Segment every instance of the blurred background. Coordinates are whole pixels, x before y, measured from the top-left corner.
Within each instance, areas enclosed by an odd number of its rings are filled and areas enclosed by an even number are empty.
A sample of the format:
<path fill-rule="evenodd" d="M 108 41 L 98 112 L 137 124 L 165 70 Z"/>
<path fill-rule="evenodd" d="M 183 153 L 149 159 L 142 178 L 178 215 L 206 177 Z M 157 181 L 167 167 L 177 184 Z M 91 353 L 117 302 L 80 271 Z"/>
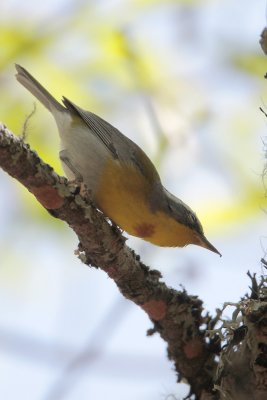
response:
<path fill-rule="evenodd" d="M 1 119 L 15 134 L 21 134 L 26 116 L 33 110 L 35 100 L 14 78 L 14 62 L 23 65 L 59 99 L 63 94 L 82 107 L 96 113 L 114 125 L 143 148 L 157 166 L 165 186 L 194 209 L 202 222 L 206 235 L 222 254 L 222 258 L 199 247 L 190 246 L 184 249 L 160 248 L 131 237 L 127 242 L 147 264 L 160 270 L 166 283 L 179 290 L 183 285 L 190 294 L 198 295 L 204 302 L 204 307 L 212 313 L 226 301 L 235 302 L 248 291 L 247 271 L 262 273 L 260 259 L 264 256 L 266 247 L 266 201 L 264 184 L 262 178 L 267 121 L 259 109 L 267 103 L 266 60 L 258 43 L 260 34 L 266 23 L 265 1 L 231 0 L 182 1 L 176 0 L 62 0 L 37 2 L 33 0 L 9 0 L 0 2 L 0 51 Z M 52 218 L 23 187 L 0 170 L 0 397 L 6 400 L 54 400 L 93 399 L 140 400 L 183 399 L 188 389 L 185 384 L 177 384 L 172 365 L 167 359 L 165 343 L 157 336 L 146 337 L 146 332 L 152 325 L 141 309 L 122 298 L 112 281 L 101 271 L 82 265 L 74 254 L 78 240 L 65 224 Z M 38 103 L 37 110 L 27 126 L 27 142 L 59 173 L 63 174 L 58 157 L 58 134 L 52 116 Z"/>

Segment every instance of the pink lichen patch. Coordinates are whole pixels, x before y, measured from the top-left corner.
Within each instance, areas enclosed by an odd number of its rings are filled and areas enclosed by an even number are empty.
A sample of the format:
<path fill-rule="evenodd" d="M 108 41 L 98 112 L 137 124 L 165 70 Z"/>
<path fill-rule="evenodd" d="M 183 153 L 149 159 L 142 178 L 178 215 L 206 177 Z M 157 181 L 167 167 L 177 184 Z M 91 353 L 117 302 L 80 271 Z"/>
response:
<path fill-rule="evenodd" d="M 147 312 L 147 313 L 153 320 L 157 320 L 157 321 L 162 319 L 165 317 L 166 313 L 167 306 L 165 302 L 161 300 L 150 300 L 142 305 L 143 310 Z"/>
<path fill-rule="evenodd" d="M 185 354 L 188 359 L 192 359 L 198 357 L 199 357 L 203 350 L 203 345 L 201 341 L 199 339 L 195 338 L 186 343 L 183 349 Z"/>
<path fill-rule="evenodd" d="M 111 267 L 106 270 L 106 271 L 109 277 L 113 279 L 115 279 L 118 273 L 117 269 L 113 267 Z"/>
<path fill-rule="evenodd" d="M 35 196 L 40 203 L 46 208 L 51 210 L 60 208 L 63 205 L 64 201 L 63 197 L 61 197 L 56 189 L 48 185 L 44 186 L 38 187 L 31 187 L 31 191 Z"/>
<path fill-rule="evenodd" d="M 134 226 L 134 230 L 137 236 L 142 238 L 151 237 L 155 232 L 155 228 L 153 224 L 143 223 L 139 224 Z"/>

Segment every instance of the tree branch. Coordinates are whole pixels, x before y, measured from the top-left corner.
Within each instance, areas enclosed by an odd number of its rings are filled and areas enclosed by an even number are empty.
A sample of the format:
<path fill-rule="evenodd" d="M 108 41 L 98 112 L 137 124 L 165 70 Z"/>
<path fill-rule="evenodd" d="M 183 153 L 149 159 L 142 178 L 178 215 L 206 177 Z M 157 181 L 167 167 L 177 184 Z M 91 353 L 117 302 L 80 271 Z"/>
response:
<path fill-rule="evenodd" d="M 141 262 L 139 257 L 125 243 L 125 239 L 116 227 L 109 223 L 103 214 L 97 210 L 90 198 L 90 192 L 84 199 L 79 192 L 79 187 L 75 186 L 56 174 L 51 167 L 43 162 L 33 150 L 19 138 L 13 135 L 5 126 L 0 125 L 0 165 L 5 171 L 28 189 L 51 215 L 64 221 L 75 231 L 79 240 L 78 256 L 85 264 L 99 268 L 106 272 L 114 281 L 123 295 L 141 307 L 147 314 L 155 326 L 148 333 L 158 332 L 167 343 L 169 357 L 174 363 L 179 377 L 187 380 L 190 385 L 190 395 L 194 394 L 196 399 L 218 399 L 217 395 L 213 391 L 213 379 L 217 365 L 215 361 L 215 356 L 220 350 L 219 339 L 207 341 L 204 336 L 206 327 L 212 322 L 209 316 L 202 317 L 202 301 L 195 296 L 190 296 L 184 291 L 180 292 L 167 287 L 164 283 L 160 281 L 161 276 L 158 271 L 151 270 Z"/>

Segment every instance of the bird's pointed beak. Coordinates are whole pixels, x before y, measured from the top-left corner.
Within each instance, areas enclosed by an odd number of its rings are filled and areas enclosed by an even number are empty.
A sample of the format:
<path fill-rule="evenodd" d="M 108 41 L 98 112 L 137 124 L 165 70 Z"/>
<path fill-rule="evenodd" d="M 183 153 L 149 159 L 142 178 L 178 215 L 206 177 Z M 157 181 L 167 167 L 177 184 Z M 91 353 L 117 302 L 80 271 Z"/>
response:
<path fill-rule="evenodd" d="M 198 235 L 197 238 L 198 239 L 196 244 L 213 252 L 218 254 L 218 255 L 222 256 L 220 252 L 208 241 L 204 235 Z"/>

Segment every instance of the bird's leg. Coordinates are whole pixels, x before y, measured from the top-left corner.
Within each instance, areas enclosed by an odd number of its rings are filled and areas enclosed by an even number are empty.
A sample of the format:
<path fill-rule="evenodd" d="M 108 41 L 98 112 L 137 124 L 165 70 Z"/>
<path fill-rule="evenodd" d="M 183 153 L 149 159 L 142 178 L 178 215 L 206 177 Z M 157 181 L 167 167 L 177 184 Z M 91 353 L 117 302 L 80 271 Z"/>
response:
<path fill-rule="evenodd" d="M 75 177 L 75 179 L 73 181 L 77 183 L 81 183 L 83 180 L 82 176 L 72 164 L 68 156 L 68 152 L 65 150 L 61 150 L 59 153 L 60 160 L 64 163 L 73 174 Z"/>
<path fill-rule="evenodd" d="M 81 174 L 72 164 L 68 156 L 68 152 L 65 150 L 60 150 L 59 155 L 60 159 L 72 173 L 75 178 L 73 180 L 69 180 L 70 185 L 74 186 L 76 192 L 78 193 L 84 197 L 88 197 L 88 193 L 89 191 L 85 184 L 84 184 L 82 175 Z"/>

